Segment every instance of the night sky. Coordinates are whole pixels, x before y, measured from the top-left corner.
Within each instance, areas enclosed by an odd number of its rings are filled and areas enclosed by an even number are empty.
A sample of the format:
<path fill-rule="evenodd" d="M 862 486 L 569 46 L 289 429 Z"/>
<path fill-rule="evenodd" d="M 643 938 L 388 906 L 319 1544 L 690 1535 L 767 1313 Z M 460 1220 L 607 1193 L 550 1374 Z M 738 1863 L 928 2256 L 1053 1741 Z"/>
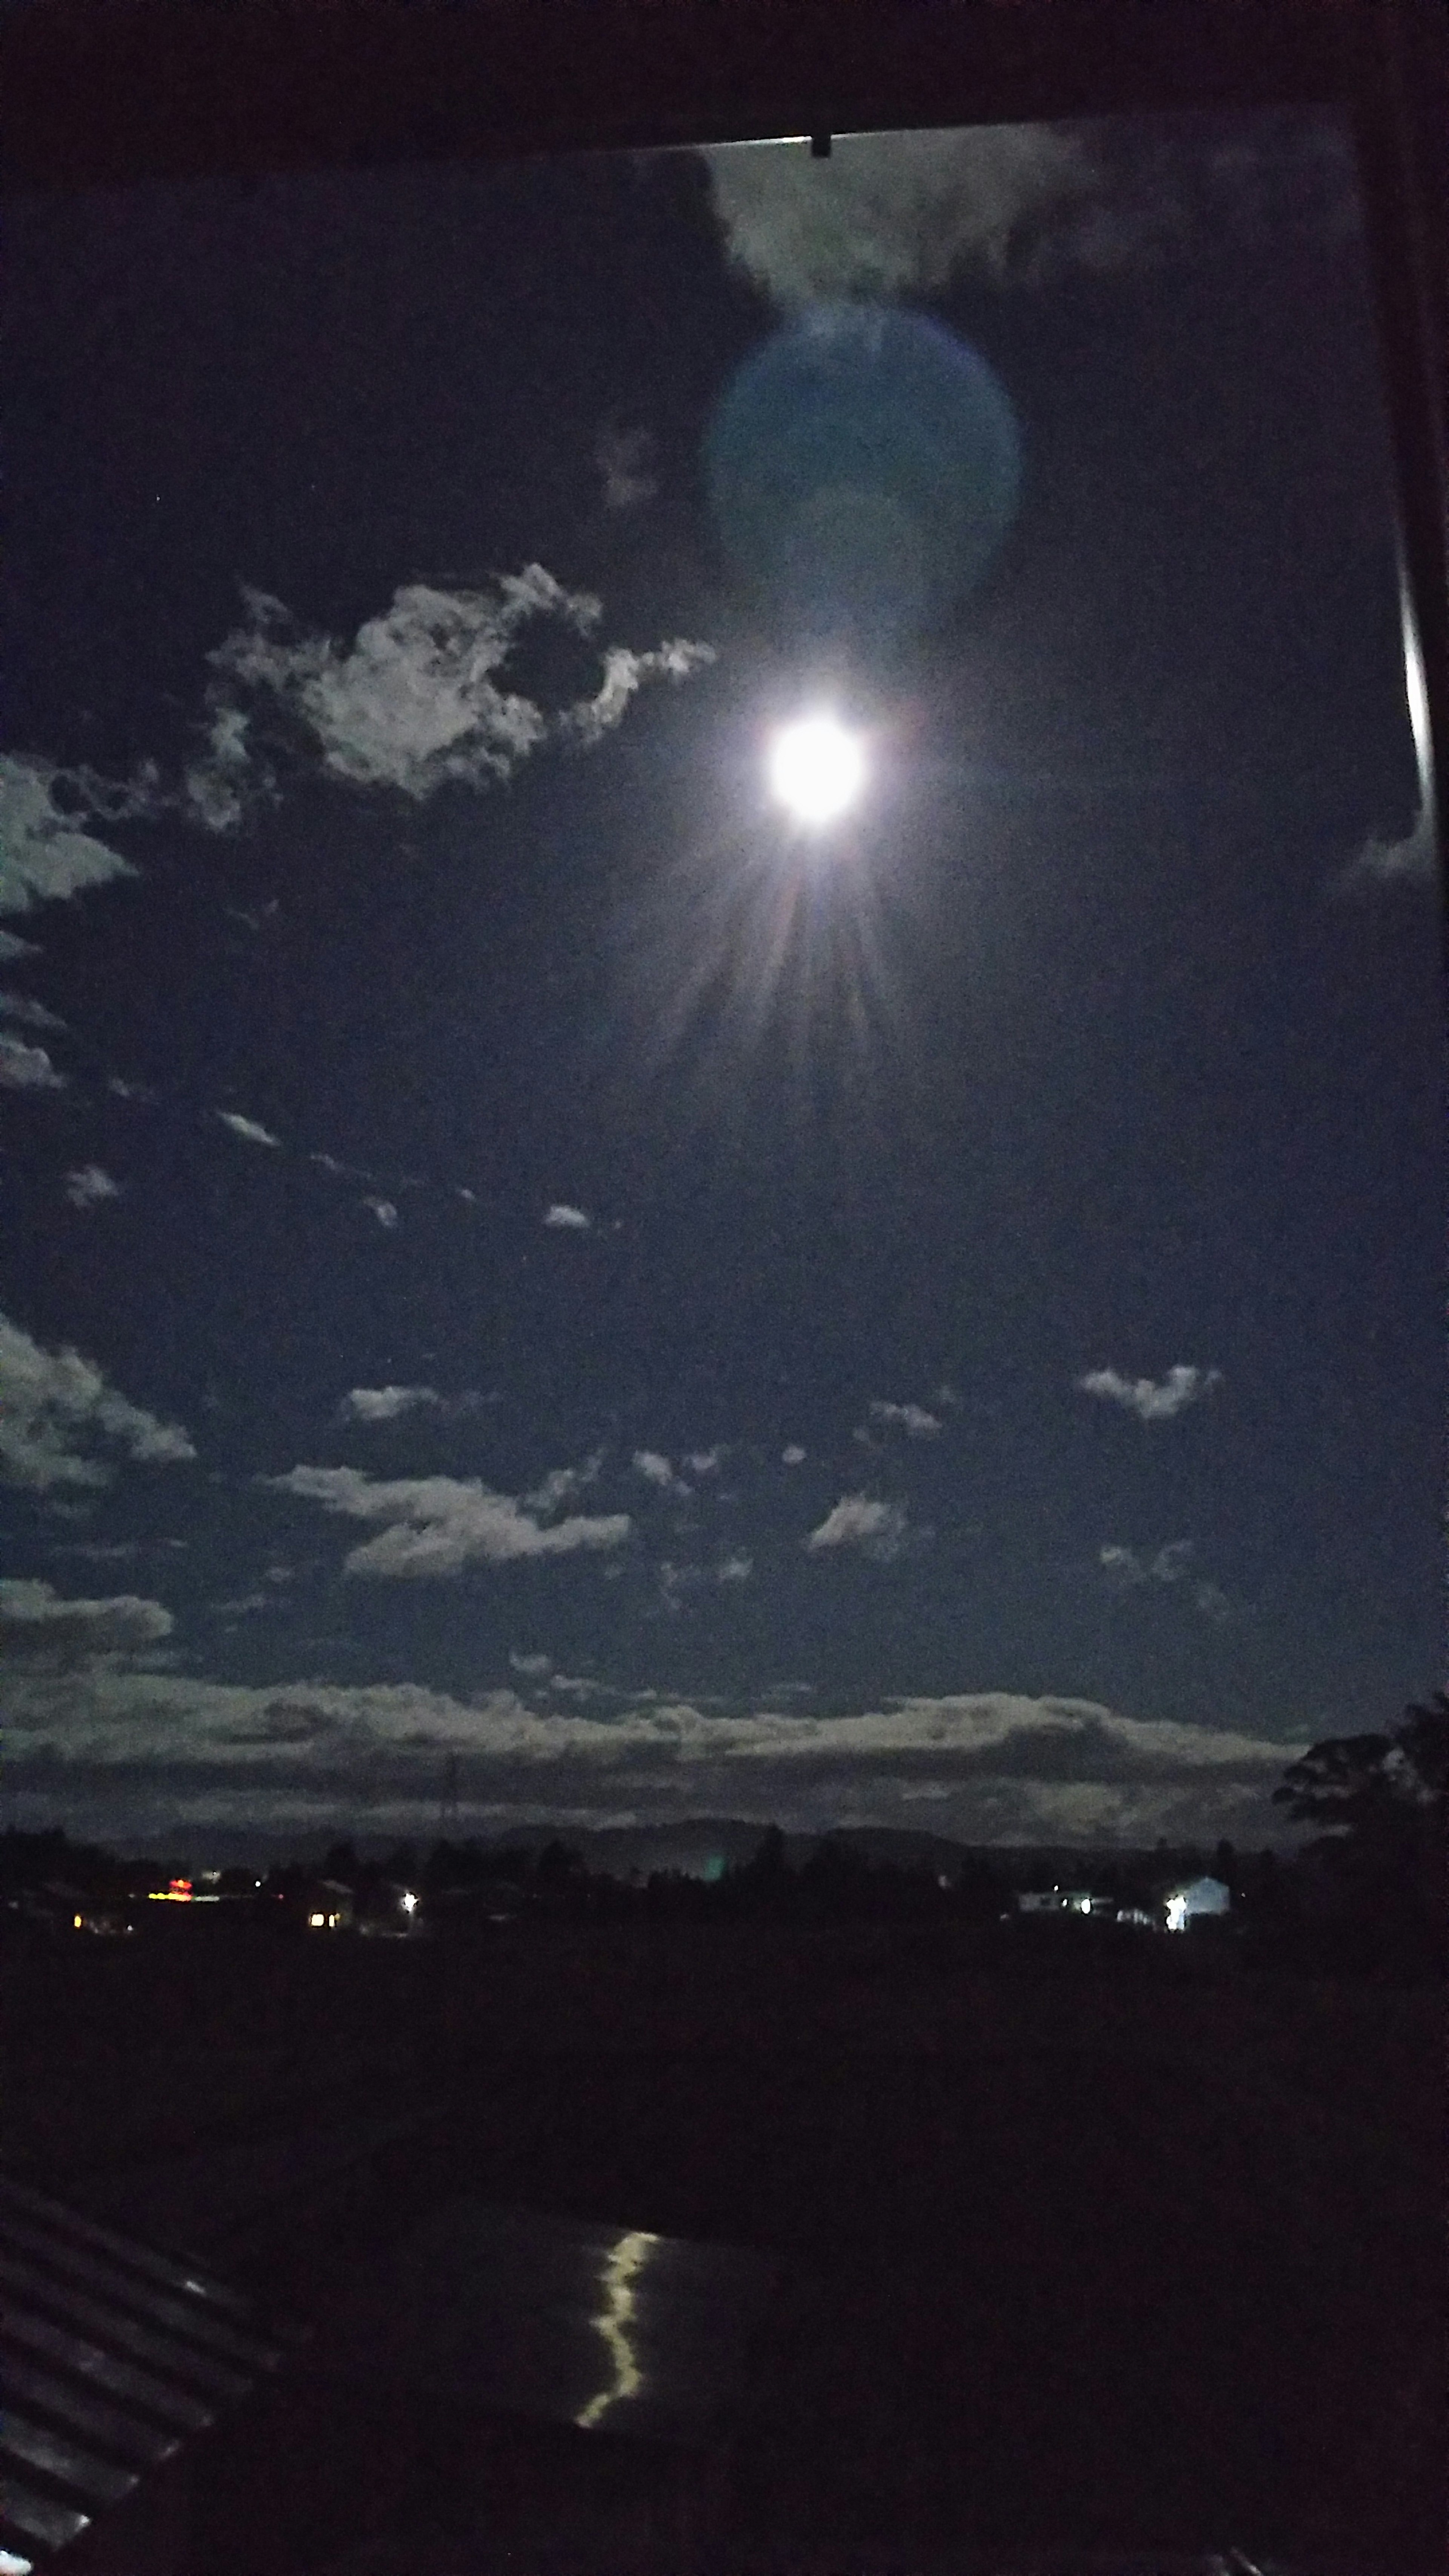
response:
<path fill-rule="evenodd" d="M 1280 115 L 838 141 L 828 162 L 802 144 L 195 185 L 14 202 L 8 220 L 0 728 L 0 1446 L 6 1822 L 219 1853 L 237 1833 L 427 1832 L 451 1768 L 458 1832 L 723 1815 L 926 1828 L 978 1843 L 1271 1837 L 1281 1768 L 1311 1738 L 1383 1726 L 1439 1679 L 1443 1176 L 1439 914 L 1406 709 L 1386 431 L 1349 149 L 1326 118 Z M 954 439 L 898 377 L 884 445 L 915 458 L 906 502 L 874 510 L 856 619 L 822 629 L 794 554 L 742 556 L 710 477 L 720 405 L 773 333 L 930 318 L 990 365 L 1020 433 L 1016 513 L 985 569 L 961 571 L 942 513 Z M 770 795 L 775 729 L 828 704 L 864 746 L 866 787 L 835 824 L 805 830 Z"/>

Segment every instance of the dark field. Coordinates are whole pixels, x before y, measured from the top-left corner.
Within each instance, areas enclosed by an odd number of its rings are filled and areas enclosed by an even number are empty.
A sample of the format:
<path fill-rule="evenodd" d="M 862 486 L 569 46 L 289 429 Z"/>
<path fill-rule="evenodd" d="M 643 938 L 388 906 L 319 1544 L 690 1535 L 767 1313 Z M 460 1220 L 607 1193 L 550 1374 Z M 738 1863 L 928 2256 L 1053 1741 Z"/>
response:
<path fill-rule="evenodd" d="M 1187 1943 L 1031 1942 L 947 1930 L 529 1926 L 465 1948 L 270 1936 L 191 1922 L 160 1937 L 42 1947 L 3 1964 L 7 2167 L 51 2191 L 181 2242 L 302 2313 L 321 2312 L 358 2253 L 453 2192 L 764 2250 L 781 2270 L 720 2509 L 731 2569 L 900 2565 L 993 2544 L 1180 2552 L 1237 2546 L 1252 2555 L 1410 2571 L 1442 2563 L 1445 2443 L 1439 1993 L 1259 1975 Z M 308 2184 L 303 2157 L 330 2130 L 432 2107 L 438 2115 L 373 2155 L 370 2184 Z"/>

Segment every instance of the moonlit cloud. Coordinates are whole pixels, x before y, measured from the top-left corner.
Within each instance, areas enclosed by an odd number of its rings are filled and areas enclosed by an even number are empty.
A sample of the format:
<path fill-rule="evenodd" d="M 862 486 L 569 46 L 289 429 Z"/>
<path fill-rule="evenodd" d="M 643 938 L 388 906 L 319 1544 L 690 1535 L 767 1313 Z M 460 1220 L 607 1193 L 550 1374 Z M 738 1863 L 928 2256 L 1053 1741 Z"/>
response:
<path fill-rule="evenodd" d="M 374 1217 L 384 1230 L 395 1230 L 399 1222 L 399 1212 L 395 1203 L 379 1197 L 367 1196 L 361 1203 Z"/>
<path fill-rule="evenodd" d="M 630 1538 L 633 1524 L 627 1514 L 569 1517 L 544 1526 L 513 1498 L 493 1492 L 478 1481 L 442 1477 L 375 1481 L 356 1469 L 301 1466 L 268 1481 L 277 1489 L 318 1503 L 331 1512 L 383 1524 L 376 1537 L 351 1550 L 344 1563 L 348 1575 L 421 1578 L 451 1576 L 470 1563 L 497 1564 L 520 1559 L 618 1548 Z"/>
<path fill-rule="evenodd" d="M 660 1491 L 680 1496 L 687 1495 L 691 1489 L 675 1472 L 669 1459 L 660 1453 L 640 1448 L 633 1453 L 632 1464 L 637 1473 Z"/>
<path fill-rule="evenodd" d="M 603 1464 L 604 1450 L 598 1449 L 579 1465 L 554 1468 L 546 1473 L 536 1487 L 522 1497 L 525 1507 L 535 1515 L 546 1516 L 556 1511 L 575 1494 L 595 1481 Z"/>
<path fill-rule="evenodd" d="M 263 708 L 290 721 L 299 757 L 312 759 L 334 778 L 360 788 L 385 787 L 421 802 L 452 781 L 480 788 L 503 780 L 546 742 L 590 746 L 617 724 L 640 685 L 659 676 L 679 681 L 714 658 L 713 647 L 676 639 L 644 653 L 613 645 L 601 648 L 602 678 L 595 694 L 553 711 L 501 686 L 499 676 L 524 625 L 535 616 L 555 619 L 581 636 L 591 637 L 603 612 L 598 598 L 569 591 L 537 563 L 497 580 L 492 592 L 444 591 L 419 582 L 398 589 L 388 610 L 364 622 L 350 643 L 303 632 L 281 601 L 252 587 L 243 590 L 249 620 L 212 652 L 207 747 L 187 774 L 193 817 L 213 831 L 233 828 L 252 803 L 278 795 L 277 755 L 257 748 L 255 717 Z"/>
<path fill-rule="evenodd" d="M 120 1185 L 100 1166 L 91 1164 L 69 1172 L 66 1178 L 65 1196 L 73 1207 L 84 1210 L 118 1199 L 122 1193 Z"/>
<path fill-rule="evenodd" d="M 592 1220 L 588 1213 L 582 1209 L 565 1203 L 554 1203 L 547 1208 L 542 1220 L 544 1226 L 549 1229 L 582 1231 L 591 1229 Z"/>
<path fill-rule="evenodd" d="M 55 1067 L 46 1049 L 0 1031 L 0 1088 L 22 1091 L 58 1090 L 67 1087 L 67 1077 Z"/>
<path fill-rule="evenodd" d="M 714 1569 L 714 1579 L 720 1586 L 731 1586 L 745 1583 L 753 1576 L 754 1561 L 751 1555 L 743 1550 L 734 1550 L 725 1556 Z"/>
<path fill-rule="evenodd" d="M 940 1418 L 913 1402 L 898 1403 L 873 1399 L 869 1406 L 870 1422 L 885 1428 L 900 1428 L 911 1438 L 927 1438 L 936 1436 L 943 1430 Z"/>
<path fill-rule="evenodd" d="M 1079 1390 L 1122 1405 L 1145 1423 L 1172 1418 L 1222 1383 L 1222 1370 L 1178 1364 L 1170 1368 L 1160 1383 L 1144 1378 L 1130 1380 L 1111 1367 L 1090 1372 L 1077 1380 Z"/>
<path fill-rule="evenodd" d="M 717 1472 L 725 1452 L 722 1444 L 707 1451 L 699 1451 L 688 1454 L 682 1463 L 697 1477 L 703 1478 Z"/>
<path fill-rule="evenodd" d="M 428 1386 L 389 1385 L 381 1388 L 354 1388 L 342 1399 L 338 1409 L 339 1420 L 371 1424 L 392 1421 L 412 1411 L 439 1406 L 442 1401 L 436 1390 Z"/>
<path fill-rule="evenodd" d="M 99 1369 L 72 1350 L 46 1351 L 13 1322 L 0 1315 L 0 1480 L 39 1492 L 58 1487 L 99 1487 L 111 1481 L 114 1470 L 102 1453 L 106 1443 L 114 1444 L 139 1463 L 164 1464 L 193 1460 L 197 1452 L 181 1427 L 166 1423 L 109 1387 Z"/>
<path fill-rule="evenodd" d="M 981 1844 L 1067 1841 L 1127 1844 L 1273 1829 L 1270 1790 L 1300 1746 L 1212 1727 L 1126 1717 L 1099 1703 L 997 1692 L 915 1697 L 842 1715 L 813 1716 L 778 1688 L 735 1713 L 720 1714 L 689 1701 L 582 1685 L 557 1693 L 583 1705 L 533 1709 L 509 1686 L 465 1700 L 414 1683 L 229 1685 L 161 1671 L 130 1671 L 101 1663 L 86 1671 L 16 1673 L 8 1690 L 11 1793 L 48 1788 L 74 1830 L 144 1838 L 178 1816 L 301 1834 L 355 1813 L 359 1767 L 365 1761 L 373 1831 L 422 1831 L 435 1814 L 439 1753 L 458 1756 L 462 1829 L 498 1833 L 525 1822 L 604 1822 L 626 1804 L 639 1817 L 734 1813 L 816 1830 L 833 1821 L 903 1822 L 925 1800 L 937 1830 Z M 558 1683 L 546 1657 L 515 1656 L 513 1670 L 554 1697 Z"/>
<path fill-rule="evenodd" d="M 63 1032 L 67 1023 L 42 1003 L 29 996 L 8 990 L 0 990 L 0 1019 L 8 1019 L 20 1025 L 51 1032 Z"/>
<path fill-rule="evenodd" d="M 1097 169 L 1083 142 L 1048 125 L 1000 125 L 979 128 L 836 136 L 828 160 L 813 160 L 802 144 L 705 148 L 713 207 L 731 260 L 786 309 L 839 296 L 886 298 L 936 293 L 961 274 L 984 275 L 998 282 L 1030 272 L 1030 254 L 1053 219 L 1081 207 L 1097 190 Z M 1079 255 L 1088 258 L 1093 235 L 1083 229 Z"/>
<path fill-rule="evenodd" d="M 281 1140 L 258 1122 L 236 1112 L 218 1111 L 215 1116 L 234 1134 L 242 1140 L 280 1151 Z"/>
<path fill-rule="evenodd" d="M 65 900 L 111 879 L 136 873 L 118 853 L 79 827 L 76 818 L 55 801 L 55 787 L 67 775 L 54 764 L 26 757 L 0 754 L 0 914 L 21 915 L 46 900 Z"/>
<path fill-rule="evenodd" d="M 781 1460 L 784 1465 L 792 1468 L 804 1463 L 807 1456 L 806 1450 L 797 1444 L 792 1443 L 785 1446 L 781 1453 Z"/>
<path fill-rule="evenodd" d="M 909 1526 L 905 1510 L 895 1503 L 854 1495 L 841 1498 L 818 1527 L 810 1532 L 803 1545 L 812 1553 L 853 1545 L 882 1563 L 898 1558 L 906 1543 Z"/>
<path fill-rule="evenodd" d="M 46 1581 L 0 1579 L 0 1664 L 32 1670 L 66 1669 L 94 1657 L 145 1650 L 172 1634 L 173 1616 L 161 1603 L 128 1595 L 104 1599 L 66 1599 Z"/>

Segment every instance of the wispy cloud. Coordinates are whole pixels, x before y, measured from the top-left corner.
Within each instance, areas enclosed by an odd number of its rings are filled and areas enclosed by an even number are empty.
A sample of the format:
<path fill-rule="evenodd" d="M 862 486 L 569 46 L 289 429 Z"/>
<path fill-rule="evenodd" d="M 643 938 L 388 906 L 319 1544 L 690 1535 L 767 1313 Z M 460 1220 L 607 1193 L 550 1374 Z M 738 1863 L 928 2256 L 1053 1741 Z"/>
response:
<path fill-rule="evenodd" d="M 0 1087 L 18 1091 L 53 1091 L 67 1087 L 68 1077 L 55 1066 L 45 1048 L 0 1032 Z"/>
<path fill-rule="evenodd" d="M 792 1468 L 804 1463 L 807 1456 L 805 1448 L 796 1443 L 786 1444 L 781 1453 L 781 1460 L 784 1465 Z"/>
<path fill-rule="evenodd" d="M 69 1172 L 66 1178 L 65 1194 L 70 1204 L 77 1209 L 86 1210 L 117 1199 L 122 1195 L 121 1185 L 99 1165 L 91 1164 Z"/>
<path fill-rule="evenodd" d="M 542 1220 L 544 1226 L 549 1229 L 582 1231 L 591 1229 L 592 1220 L 589 1214 L 581 1208 L 565 1203 L 553 1203 L 546 1211 Z"/>
<path fill-rule="evenodd" d="M 381 1388 L 354 1388 L 342 1399 L 338 1409 L 339 1420 L 373 1424 L 390 1422 L 410 1412 L 440 1406 L 442 1400 L 436 1390 L 428 1386 L 389 1385 Z"/>
<path fill-rule="evenodd" d="M 1333 881 L 1333 890 L 1342 893 L 1361 893 L 1384 887 L 1431 887 L 1436 880 L 1438 864 L 1435 836 L 1428 805 L 1423 804 L 1407 834 L 1388 840 L 1372 833 Z"/>
<path fill-rule="evenodd" d="M 899 1557 L 907 1543 L 909 1528 L 906 1510 L 892 1502 L 853 1495 L 840 1498 L 819 1526 L 810 1532 L 803 1545 L 814 1554 L 843 1546 L 859 1547 L 863 1553 L 885 1563 Z"/>
<path fill-rule="evenodd" d="M 51 1032 L 61 1032 L 67 1027 L 65 1021 L 33 997 L 9 990 L 0 990 L 0 1018 L 8 1019 L 20 1025 Z"/>
<path fill-rule="evenodd" d="M 1225 1592 L 1215 1583 L 1194 1573 L 1195 1547 L 1191 1540 L 1169 1542 L 1150 1555 L 1120 1543 L 1106 1543 L 1098 1551 L 1098 1562 L 1105 1581 L 1116 1591 L 1135 1591 L 1147 1586 L 1177 1587 L 1202 1614 L 1220 1623 L 1232 1617 L 1232 1604 Z"/>
<path fill-rule="evenodd" d="M 142 1651 L 172 1634 L 173 1614 L 158 1602 L 127 1595 L 104 1599 L 66 1599 L 44 1580 L 0 1579 L 0 1663 L 32 1670 L 63 1670 L 96 1657 Z"/>
<path fill-rule="evenodd" d="M 484 592 L 442 590 L 420 583 L 398 589 L 388 610 L 364 623 L 350 643 L 303 632 L 282 601 L 252 587 L 243 590 L 249 620 L 211 653 L 207 747 L 187 775 L 194 817 L 213 831 L 232 828 L 251 804 L 279 794 L 277 754 L 259 749 L 255 719 L 263 709 L 290 722 L 297 755 L 354 787 L 387 787 L 422 802 L 451 781 L 482 787 L 504 779 L 547 742 L 587 746 L 612 729 L 641 685 L 657 676 L 681 680 L 715 656 L 710 646 L 675 639 L 647 652 L 602 647 L 603 677 L 595 694 L 553 711 L 500 685 L 500 674 L 523 627 L 534 617 L 553 618 L 587 638 L 599 624 L 602 603 L 590 594 L 570 592 L 536 562 Z"/>
<path fill-rule="evenodd" d="M 721 1559 L 714 1569 L 714 1579 L 720 1586 L 731 1586 L 745 1583 L 751 1579 L 754 1571 L 754 1561 L 751 1555 L 743 1550 L 734 1550 Z"/>
<path fill-rule="evenodd" d="M 1222 1370 L 1179 1364 L 1170 1368 L 1161 1382 L 1145 1378 L 1129 1379 L 1113 1368 L 1105 1368 L 1087 1373 L 1076 1381 L 1079 1391 L 1119 1404 L 1146 1423 L 1170 1419 L 1212 1392 L 1222 1381 Z"/>
<path fill-rule="evenodd" d="M 637 508 L 656 494 L 659 485 L 653 471 L 654 441 L 651 433 L 643 427 L 625 428 L 607 423 L 600 431 L 595 458 L 603 479 L 605 507 L 616 512 Z"/>
<path fill-rule="evenodd" d="M 605 1451 L 597 1449 L 579 1465 L 553 1468 L 544 1475 L 537 1486 L 522 1497 L 525 1507 L 532 1513 L 545 1516 L 557 1511 L 577 1493 L 596 1481 L 603 1463 Z"/>
<path fill-rule="evenodd" d="M 399 1222 L 399 1212 L 396 1204 L 383 1198 L 368 1196 L 361 1203 L 375 1218 L 379 1225 L 385 1230 L 395 1230 Z"/>
<path fill-rule="evenodd" d="M 318 1503 L 331 1512 L 382 1524 L 377 1536 L 351 1551 L 344 1563 L 347 1574 L 383 1577 L 437 1577 L 453 1575 L 470 1563 L 499 1563 L 586 1550 L 611 1550 L 627 1542 L 633 1528 L 629 1515 L 573 1516 L 544 1526 L 515 1499 L 492 1491 L 477 1481 L 440 1477 L 375 1481 L 356 1469 L 301 1466 L 269 1481 L 275 1488 Z"/>
<path fill-rule="evenodd" d="M 238 1112 L 218 1111 L 215 1116 L 235 1135 L 245 1141 L 276 1150 L 281 1149 L 281 1140 L 260 1123 Z"/>
<path fill-rule="evenodd" d="M 186 1431 L 155 1416 L 108 1386 L 100 1370 L 71 1349 L 48 1353 L 10 1319 L 0 1318 L 0 1479 L 38 1492 L 65 1486 L 100 1486 L 110 1482 L 114 1469 L 99 1452 L 112 1443 L 140 1463 L 163 1464 L 193 1460 L 196 1453 Z"/>

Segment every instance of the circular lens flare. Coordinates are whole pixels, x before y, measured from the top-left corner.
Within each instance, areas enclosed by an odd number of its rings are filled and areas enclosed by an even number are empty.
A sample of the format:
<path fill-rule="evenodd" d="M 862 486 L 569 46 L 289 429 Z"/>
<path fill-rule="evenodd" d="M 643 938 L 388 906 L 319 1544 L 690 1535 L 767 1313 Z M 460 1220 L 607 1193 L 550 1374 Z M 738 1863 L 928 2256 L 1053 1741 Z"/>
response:
<path fill-rule="evenodd" d="M 832 822 L 854 802 L 865 781 L 865 761 L 860 742 L 831 715 L 822 714 L 800 719 L 779 731 L 770 753 L 769 774 L 772 791 L 800 823 L 816 828 Z"/>

